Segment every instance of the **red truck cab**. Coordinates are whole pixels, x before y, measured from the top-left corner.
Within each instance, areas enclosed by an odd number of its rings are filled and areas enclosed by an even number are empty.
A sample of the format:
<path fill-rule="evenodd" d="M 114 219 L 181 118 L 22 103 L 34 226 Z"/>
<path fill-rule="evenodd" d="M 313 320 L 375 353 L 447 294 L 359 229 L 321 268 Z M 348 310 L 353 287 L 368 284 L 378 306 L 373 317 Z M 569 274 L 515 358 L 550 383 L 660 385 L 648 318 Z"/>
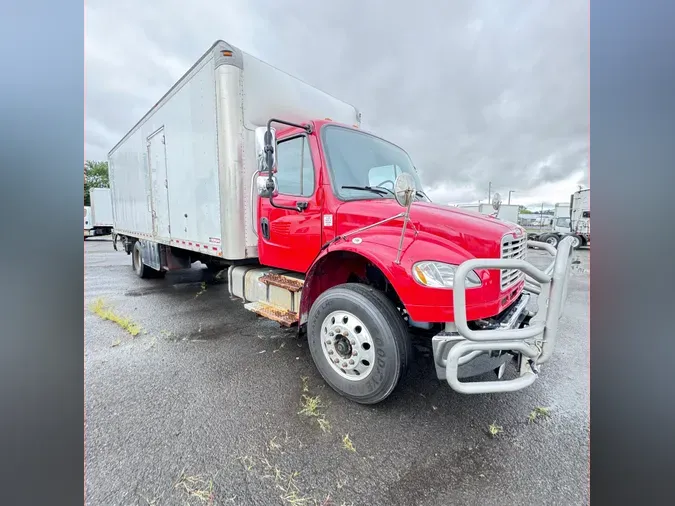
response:
<path fill-rule="evenodd" d="M 273 119 L 258 131 L 260 168 L 257 183 L 258 256 L 261 265 L 299 274 L 303 282 L 297 322 L 306 329 L 313 357 L 325 380 L 340 393 L 362 403 L 378 402 L 391 393 L 411 359 L 410 331 L 419 331 L 432 338 L 437 373 L 457 390 L 468 393 L 517 390 L 534 382 L 539 366 L 552 352 L 553 340 L 543 354 L 536 343 L 560 316 L 566 290 L 570 250 L 541 247 L 557 257 L 545 273 L 526 262 L 527 238 L 520 226 L 452 207 L 434 204 L 422 191 L 420 178 L 408 154 L 396 145 L 357 128 L 324 120 L 298 124 Z M 463 378 L 494 370 L 500 378 L 509 357 L 518 359 L 517 378 L 505 381 L 459 382 Z M 536 314 L 530 308 L 535 299 L 551 298 L 556 305 Z M 401 191 L 408 192 L 407 207 L 401 207 Z M 275 122 L 287 125 L 276 132 L 270 125 Z M 526 291 L 526 273 L 531 277 Z M 365 354 L 371 360 L 358 361 Z"/>

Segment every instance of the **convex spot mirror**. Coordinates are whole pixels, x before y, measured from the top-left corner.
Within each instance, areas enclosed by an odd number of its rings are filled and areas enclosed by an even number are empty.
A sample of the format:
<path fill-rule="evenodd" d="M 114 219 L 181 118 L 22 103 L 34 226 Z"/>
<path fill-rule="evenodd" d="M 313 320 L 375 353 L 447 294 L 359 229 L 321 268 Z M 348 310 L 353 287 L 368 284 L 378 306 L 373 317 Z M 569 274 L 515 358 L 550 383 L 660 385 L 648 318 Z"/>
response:
<path fill-rule="evenodd" d="M 270 128 L 269 134 L 266 127 L 257 127 L 255 130 L 255 140 L 258 169 L 261 172 L 275 171 L 277 163 L 276 156 L 277 149 L 276 134 L 276 128 Z M 270 145 L 273 151 L 270 154 L 265 151 L 265 145 Z"/>
<path fill-rule="evenodd" d="M 495 193 L 492 199 L 492 207 L 496 210 L 494 211 L 499 211 L 500 208 L 502 203 L 502 199 L 500 194 L 499 193 Z"/>
<path fill-rule="evenodd" d="M 278 194 L 277 183 L 277 179 L 273 175 L 270 186 L 270 179 L 268 175 L 259 175 L 256 179 L 256 183 L 257 191 L 258 195 L 263 198 L 276 197 Z"/>
<path fill-rule="evenodd" d="M 414 199 L 416 191 L 415 179 L 410 173 L 402 173 L 395 179 L 394 190 L 395 198 L 399 205 L 406 208 L 410 206 Z"/>

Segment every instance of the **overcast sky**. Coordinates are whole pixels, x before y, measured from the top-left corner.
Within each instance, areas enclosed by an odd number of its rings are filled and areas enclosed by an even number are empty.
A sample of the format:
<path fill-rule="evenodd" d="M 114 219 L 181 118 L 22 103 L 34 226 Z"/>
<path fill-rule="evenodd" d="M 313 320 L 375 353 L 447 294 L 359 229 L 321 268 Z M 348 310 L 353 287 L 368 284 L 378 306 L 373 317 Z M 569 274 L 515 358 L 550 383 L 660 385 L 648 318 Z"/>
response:
<path fill-rule="evenodd" d="M 304 2 L 297 0 L 193 0 L 189 3 L 175 0 L 86 0 L 86 158 L 104 161 L 109 150 L 206 50 L 216 39 L 224 40 L 356 106 L 363 113 L 363 128 L 391 140 L 409 152 L 432 199 L 440 203 L 465 203 L 487 199 L 488 183 L 506 199 L 509 190 L 515 190 L 511 203 L 526 204 L 566 202 L 578 184 L 588 185 L 589 141 L 589 0 L 455 0 L 451 1 L 347 0 Z"/>

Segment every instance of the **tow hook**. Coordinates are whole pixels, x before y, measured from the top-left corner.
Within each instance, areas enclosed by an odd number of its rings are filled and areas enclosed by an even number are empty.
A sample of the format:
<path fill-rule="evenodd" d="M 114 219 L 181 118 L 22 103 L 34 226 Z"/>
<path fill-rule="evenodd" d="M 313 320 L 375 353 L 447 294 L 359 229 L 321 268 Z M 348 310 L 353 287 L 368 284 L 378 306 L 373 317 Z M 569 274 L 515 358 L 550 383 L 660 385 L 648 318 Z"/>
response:
<path fill-rule="evenodd" d="M 529 363 L 531 369 L 534 374 L 537 375 L 539 374 L 539 370 L 533 360 L 530 360 Z"/>

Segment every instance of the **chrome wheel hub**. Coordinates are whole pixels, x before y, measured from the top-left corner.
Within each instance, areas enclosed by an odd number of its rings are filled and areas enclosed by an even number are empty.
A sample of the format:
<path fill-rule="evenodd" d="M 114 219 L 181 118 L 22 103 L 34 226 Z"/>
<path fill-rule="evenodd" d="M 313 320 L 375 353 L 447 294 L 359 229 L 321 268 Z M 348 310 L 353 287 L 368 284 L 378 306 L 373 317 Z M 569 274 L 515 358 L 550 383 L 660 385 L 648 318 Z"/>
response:
<path fill-rule="evenodd" d="M 345 311 L 334 311 L 325 318 L 321 327 L 321 339 L 324 356 L 333 369 L 341 376 L 351 381 L 362 380 L 372 372 L 375 356 L 374 343 L 368 330 L 361 320 L 352 313 Z"/>

